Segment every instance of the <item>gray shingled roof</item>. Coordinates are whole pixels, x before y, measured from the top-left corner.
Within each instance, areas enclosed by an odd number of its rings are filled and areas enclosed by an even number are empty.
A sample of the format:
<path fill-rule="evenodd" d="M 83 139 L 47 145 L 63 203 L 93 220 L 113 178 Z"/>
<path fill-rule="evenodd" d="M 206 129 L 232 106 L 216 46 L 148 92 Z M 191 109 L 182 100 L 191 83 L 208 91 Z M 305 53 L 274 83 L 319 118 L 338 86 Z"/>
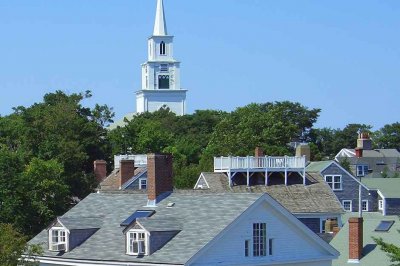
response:
<path fill-rule="evenodd" d="M 168 263 L 183 264 L 187 261 L 241 214 L 263 194 L 255 193 L 233 193 L 210 194 L 206 196 L 202 193 L 185 193 L 173 193 L 155 208 L 156 213 L 150 218 L 179 219 L 182 230 L 161 249 L 151 255 L 140 258 L 125 255 L 125 241 L 123 233 L 124 227 L 120 227 L 120 223 L 137 210 L 143 210 L 147 202 L 147 194 L 109 193 L 92 194 L 83 200 L 63 216 L 62 219 L 79 219 L 91 214 L 104 217 L 104 222 L 100 229 L 78 247 L 69 252 L 59 254 L 48 251 L 47 246 L 48 237 L 45 229 L 29 243 L 42 243 L 45 256 L 74 259 L 99 260 L 105 261 L 136 262 Z M 175 203 L 174 207 L 167 209 L 167 204 L 171 202 Z"/>
<path fill-rule="evenodd" d="M 81 217 L 77 218 L 67 217 L 61 217 L 57 219 L 69 230 L 90 229 L 101 228 L 102 224 L 103 224 L 103 218 L 105 217 Z"/>
<path fill-rule="evenodd" d="M 181 231 L 183 228 L 183 226 L 179 219 L 175 218 L 139 218 L 138 217 L 137 222 L 144 227 L 147 231 L 151 232 L 158 231 Z"/>
<path fill-rule="evenodd" d="M 268 186 L 262 185 L 255 185 L 248 187 L 245 185 L 236 185 L 232 187 L 229 187 L 228 179 L 226 175 L 222 174 L 206 173 L 202 173 L 210 186 L 210 191 L 219 192 L 246 193 L 244 192 L 267 193 L 292 213 L 342 213 L 343 211 L 342 206 L 335 195 L 319 173 L 306 173 L 307 185 L 305 186 L 302 184 L 291 184 L 287 186 L 283 184 L 272 185 Z"/>

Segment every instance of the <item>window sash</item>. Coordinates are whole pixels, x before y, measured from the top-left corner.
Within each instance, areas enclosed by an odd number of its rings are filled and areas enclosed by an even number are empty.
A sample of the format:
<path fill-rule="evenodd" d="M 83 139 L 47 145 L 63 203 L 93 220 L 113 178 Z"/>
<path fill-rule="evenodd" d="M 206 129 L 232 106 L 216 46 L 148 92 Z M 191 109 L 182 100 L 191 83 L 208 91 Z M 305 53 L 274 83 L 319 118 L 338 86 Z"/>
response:
<path fill-rule="evenodd" d="M 368 171 L 368 165 L 357 165 L 357 176 L 361 176 L 361 177 L 366 175 Z"/>
<path fill-rule="evenodd" d="M 138 255 L 145 254 L 146 250 L 146 240 L 145 233 L 139 232 L 129 232 L 128 235 L 128 253 L 134 255 Z"/>
<path fill-rule="evenodd" d="M 368 211 L 368 200 L 363 200 L 362 203 L 362 211 Z"/>
<path fill-rule="evenodd" d="M 350 200 L 343 200 L 342 203 L 343 209 L 346 211 L 352 211 L 352 201 Z"/>
<path fill-rule="evenodd" d="M 328 175 L 324 177 L 326 178 L 325 179 L 326 183 L 330 186 L 332 190 L 341 190 L 342 188 L 342 181 L 341 183 L 342 176 L 338 175 Z"/>
<path fill-rule="evenodd" d="M 253 226 L 253 256 L 266 256 L 266 223 L 254 223 Z"/>

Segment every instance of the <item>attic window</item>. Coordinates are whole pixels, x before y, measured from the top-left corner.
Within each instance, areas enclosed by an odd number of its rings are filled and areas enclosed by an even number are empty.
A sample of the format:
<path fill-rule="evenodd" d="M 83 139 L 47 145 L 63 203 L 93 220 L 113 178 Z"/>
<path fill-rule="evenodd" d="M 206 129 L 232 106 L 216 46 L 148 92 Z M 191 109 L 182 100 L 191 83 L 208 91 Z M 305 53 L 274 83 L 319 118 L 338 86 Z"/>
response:
<path fill-rule="evenodd" d="M 146 233 L 143 231 L 134 230 L 136 231 L 129 231 L 127 234 L 127 254 L 132 255 L 145 255 L 146 253 L 147 240 L 146 239 Z"/>
<path fill-rule="evenodd" d="M 392 220 L 388 221 L 381 221 L 379 225 L 376 227 L 375 231 L 378 232 L 388 232 L 394 223 L 394 221 Z"/>
<path fill-rule="evenodd" d="M 148 217 L 152 216 L 155 212 L 154 210 L 137 210 L 130 216 L 119 225 L 122 226 L 128 226 L 138 218 Z"/>
<path fill-rule="evenodd" d="M 53 228 L 49 230 L 49 250 L 52 251 L 65 251 L 66 249 L 66 230 L 63 228 Z"/>

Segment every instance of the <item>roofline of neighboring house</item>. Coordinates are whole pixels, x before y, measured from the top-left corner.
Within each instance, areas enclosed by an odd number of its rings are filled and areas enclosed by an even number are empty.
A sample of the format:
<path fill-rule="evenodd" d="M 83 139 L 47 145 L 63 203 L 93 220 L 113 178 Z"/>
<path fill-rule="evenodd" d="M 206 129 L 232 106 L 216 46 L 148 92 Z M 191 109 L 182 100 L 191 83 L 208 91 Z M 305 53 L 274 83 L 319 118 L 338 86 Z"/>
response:
<path fill-rule="evenodd" d="M 152 262 L 145 263 L 130 261 L 132 262 L 126 261 L 125 262 L 119 261 L 107 261 L 93 260 L 89 260 L 58 258 L 42 256 L 35 257 L 35 259 L 41 263 L 57 265 L 69 266 L 73 266 L 77 265 L 82 266 L 125 266 L 129 265 L 140 266 L 153 266 L 157 265 L 174 266 L 183 266 L 184 264 L 161 263 L 150 263 Z"/>
<path fill-rule="evenodd" d="M 205 180 L 207 187 L 210 188 L 210 187 L 203 173 L 205 172 L 201 172 L 201 173 L 198 179 L 197 180 L 196 185 L 195 183 L 194 189 L 196 189 L 196 187 L 197 187 L 201 177 Z"/>
<path fill-rule="evenodd" d="M 279 203 L 266 193 L 264 193 L 254 202 L 241 214 L 236 218 L 210 241 L 202 248 L 189 259 L 186 264 L 190 264 L 194 262 L 197 258 L 201 258 L 204 253 L 212 247 L 212 245 L 225 235 L 227 231 L 231 230 L 236 225 L 241 222 L 241 220 L 246 218 L 248 213 L 252 211 L 264 201 L 267 201 L 271 206 L 285 217 L 290 223 L 294 224 L 299 228 L 301 232 L 307 235 L 318 244 L 323 248 L 330 254 L 323 257 L 312 259 L 305 259 L 304 262 L 313 260 L 317 261 L 332 260 L 338 257 L 340 254 L 337 250 L 323 240 L 318 235 L 313 232 L 305 225 L 300 221 L 290 212 Z M 288 260 L 287 263 L 294 262 L 300 262 L 297 258 L 296 260 Z M 281 260 L 278 264 L 282 264 Z"/>
<path fill-rule="evenodd" d="M 367 190 L 370 190 L 367 186 L 362 183 L 348 171 L 342 167 L 339 163 L 334 160 L 331 160 L 331 163 L 329 164 L 321 170 L 319 172 L 322 176 L 322 172 L 325 170 L 333 163 L 346 173 L 358 183 Z"/>

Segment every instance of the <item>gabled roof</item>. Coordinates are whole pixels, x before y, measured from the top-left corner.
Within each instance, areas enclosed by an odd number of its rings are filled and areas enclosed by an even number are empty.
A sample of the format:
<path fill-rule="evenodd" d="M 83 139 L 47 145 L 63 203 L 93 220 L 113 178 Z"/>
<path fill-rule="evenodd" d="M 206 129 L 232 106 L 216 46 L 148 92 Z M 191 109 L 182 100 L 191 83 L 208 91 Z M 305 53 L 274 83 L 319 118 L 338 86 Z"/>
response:
<path fill-rule="evenodd" d="M 400 178 L 362 178 L 361 182 L 365 185 L 371 189 L 376 189 L 380 191 L 382 195 L 386 198 L 400 198 Z"/>
<path fill-rule="evenodd" d="M 356 182 L 362 185 L 365 189 L 369 190 L 368 187 L 363 184 L 351 173 L 345 169 L 338 163 L 336 161 L 330 160 L 332 161 L 322 161 L 312 162 L 306 167 L 306 171 L 309 173 L 317 172 L 322 174 L 329 166 L 333 164 L 339 168 Z"/>
<path fill-rule="evenodd" d="M 329 160 L 331 161 L 319 161 L 311 162 L 307 165 L 306 170 L 308 172 L 320 172 L 327 168 L 333 161 Z"/>
<path fill-rule="evenodd" d="M 385 242 L 391 243 L 400 246 L 400 235 L 397 230 L 400 230 L 400 221 L 398 216 L 384 216 L 380 213 L 374 213 L 368 212 L 363 214 L 364 221 L 363 224 L 363 230 L 364 248 L 363 253 L 364 255 L 361 259 L 359 265 L 366 266 L 391 265 L 388 255 L 379 248 L 373 240 L 372 237 L 382 237 Z M 347 220 L 351 217 L 357 217 L 359 213 L 346 213 L 342 218 L 345 224 L 343 227 L 333 239 L 330 244 L 340 252 L 340 255 L 338 259 L 333 261 L 332 266 L 356 265 L 353 263 L 348 263 L 349 249 L 348 245 L 349 237 L 349 227 Z M 375 232 L 375 229 L 382 220 L 394 220 L 395 222 L 388 232 Z"/>
<path fill-rule="evenodd" d="M 251 215 L 253 213 L 260 210 L 260 206 L 268 205 L 268 209 L 275 213 L 275 222 L 281 222 L 285 224 L 289 227 L 294 228 L 297 234 L 301 235 L 301 238 L 304 243 L 313 243 L 315 248 L 317 245 L 324 255 L 323 256 L 325 260 L 336 258 L 339 256 L 339 252 L 312 231 L 292 214 L 268 194 L 264 194 L 250 206 L 236 219 L 226 227 L 216 236 L 202 249 L 186 263 L 189 265 L 194 262 L 196 262 L 196 259 L 203 256 L 208 250 L 212 249 L 214 243 L 215 243 L 230 231 L 234 230 L 235 226 L 240 225 L 242 221 L 248 219 Z M 295 252 L 292 252 L 292 254 L 286 258 L 272 258 L 273 264 L 286 265 L 282 263 L 282 260 L 287 260 L 287 265 L 293 265 L 289 262 L 299 262 L 299 258 L 295 258 Z M 303 253 L 301 259 L 308 260 L 305 258 Z M 286 233 L 284 229 L 281 233 L 282 234 Z M 268 261 L 266 264 L 269 265 Z"/>
<path fill-rule="evenodd" d="M 307 185 L 299 184 L 283 185 L 272 185 L 268 186 L 262 185 L 253 185 L 249 187 L 245 185 L 237 185 L 230 187 L 228 182 L 228 178 L 225 174 L 202 173 L 199 178 L 205 178 L 210 187 L 210 191 L 216 192 L 243 193 L 267 193 L 271 196 L 292 213 L 300 214 L 303 213 L 333 213 L 338 214 L 343 212 L 342 206 L 335 195 L 319 173 L 307 173 L 306 175 Z"/>
<path fill-rule="evenodd" d="M 123 228 L 119 224 L 135 211 L 143 208 L 147 203 L 147 194 L 116 193 L 100 193 L 92 194 L 83 200 L 62 217 L 70 219 L 79 219 L 92 214 L 104 216 L 103 223 L 100 229 L 78 247 L 57 257 L 60 260 L 66 259 L 81 260 L 131 262 L 170 264 L 183 264 L 187 261 L 241 214 L 263 194 L 256 193 L 213 194 L 177 192 L 172 194 L 157 205 L 155 214 L 151 218 L 162 218 L 166 224 L 172 227 L 170 223 L 174 219 L 179 219 L 182 230 L 159 250 L 151 255 L 139 258 L 125 254 L 125 245 L 123 233 Z M 44 257 L 54 258 L 55 254 L 47 250 L 48 233 L 44 230 L 29 242 L 43 245 Z M 143 227 L 155 229 L 159 226 L 148 220 L 144 222 Z M 167 207 L 170 202 L 176 203 L 173 207 Z"/>

